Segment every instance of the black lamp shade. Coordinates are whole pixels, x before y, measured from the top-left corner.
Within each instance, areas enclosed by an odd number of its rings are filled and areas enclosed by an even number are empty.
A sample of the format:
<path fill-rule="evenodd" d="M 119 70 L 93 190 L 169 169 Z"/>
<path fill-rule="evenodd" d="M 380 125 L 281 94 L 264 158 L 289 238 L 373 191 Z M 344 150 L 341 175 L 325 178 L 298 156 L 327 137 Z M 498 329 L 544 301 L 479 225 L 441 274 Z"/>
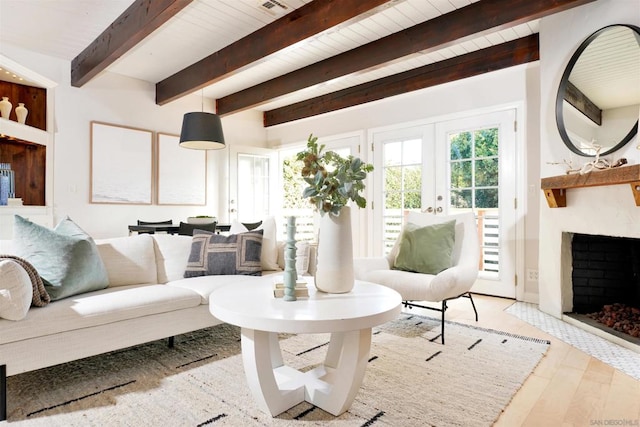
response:
<path fill-rule="evenodd" d="M 220 149 L 225 148 L 225 142 L 220 117 L 215 114 L 203 112 L 191 112 L 184 115 L 180 139 L 180 146 L 185 148 L 206 150 L 211 149 Z"/>

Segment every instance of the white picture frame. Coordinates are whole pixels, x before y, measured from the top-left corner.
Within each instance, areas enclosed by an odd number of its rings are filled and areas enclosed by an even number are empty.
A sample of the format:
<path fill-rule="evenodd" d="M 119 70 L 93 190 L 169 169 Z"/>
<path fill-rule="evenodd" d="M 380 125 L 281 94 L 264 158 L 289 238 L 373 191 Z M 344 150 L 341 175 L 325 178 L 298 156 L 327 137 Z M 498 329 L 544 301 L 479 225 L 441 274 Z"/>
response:
<path fill-rule="evenodd" d="M 157 144 L 156 148 L 157 156 L 157 205 L 182 205 L 205 206 L 207 189 L 207 150 L 187 149 L 179 146 L 179 136 L 163 133 L 156 133 Z"/>
<path fill-rule="evenodd" d="M 153 188 L 153 131 L 99 122 L 91 121 L 91 179 L 90 202 L 98 204 L 135 204 L 148 205 L 152 204 Z"/>

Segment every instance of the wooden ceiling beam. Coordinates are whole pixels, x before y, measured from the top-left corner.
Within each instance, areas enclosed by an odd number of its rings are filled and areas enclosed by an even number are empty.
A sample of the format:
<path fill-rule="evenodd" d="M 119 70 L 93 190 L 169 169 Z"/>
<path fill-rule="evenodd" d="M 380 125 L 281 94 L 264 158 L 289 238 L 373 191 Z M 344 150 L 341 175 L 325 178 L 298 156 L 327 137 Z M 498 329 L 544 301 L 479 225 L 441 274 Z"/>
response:
<path fill-rule="evenodd" d="M 180 71 L 156 84 L 156 103 L 162 105 L 216 82 L 241 70 L 250 64 L 265 60 L 274 53 L 334 27 L 346 25 L 356 19 L 360 20 L 379 10 L 390 0 L 314 0 L 239 40 Z"/>
<path fill-rule="evenodd" d="M 81 87 L 106 68 L 146 37 L 165 23 L 194 0 L 136 0 L 88 46 L 77 56 L 72 60 L 71 69 L 71 84 L 75 87 Z"/>
<path fill-rule="evenodd" d="M 602 110 L 588 97 L 573 84 L 568 80 L 567 83 L 564 99 L 565 100 L 597 125 L 600 126 L 602 123 Z"/>
<path fill-rule="evenodd" d="M 268 81 L 221 98 L 217 100 L 217 111 L 221 116 L 255 107 L 299 90 L 336 78 L 370 69 L 412 54 L 431 52 L 472 37 L 477 37 L 488 32 L 522 23 L 590 2 L 595 0 L 510 0 L 506 8 L 504 0 L 483 0 L 367 44 Z"/>
<path fill-rule="evenodd" d="M 264 126 L 268 127 L 354 106 L 421 89 L 490 72 L 509 67 L 539 60 L 539 42 L 538 33 L 529 36 L 459 56 L 446 60 L 366 83 L 269 111 L 264 112 Z"/>

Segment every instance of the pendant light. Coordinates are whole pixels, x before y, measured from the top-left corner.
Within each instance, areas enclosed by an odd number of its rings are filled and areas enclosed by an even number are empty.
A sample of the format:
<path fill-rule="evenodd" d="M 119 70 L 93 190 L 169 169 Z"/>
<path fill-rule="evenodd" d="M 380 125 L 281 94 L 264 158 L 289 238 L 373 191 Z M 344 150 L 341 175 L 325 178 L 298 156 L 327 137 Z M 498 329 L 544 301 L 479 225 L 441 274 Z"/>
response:
<path fill-rule="evenodd" d="M 180 135 L 180 146 L 185 148 L 202 150 L 219 149 L 225 148 L 225 142 L 220 118 L 217 114 L 202 112 L 191 112 L 184 115 L 182 127 Z M 203 109 L 203 100 L 202 102 L 202 111 Z M 204 94 L 201 98 L 204 99 Z"/>

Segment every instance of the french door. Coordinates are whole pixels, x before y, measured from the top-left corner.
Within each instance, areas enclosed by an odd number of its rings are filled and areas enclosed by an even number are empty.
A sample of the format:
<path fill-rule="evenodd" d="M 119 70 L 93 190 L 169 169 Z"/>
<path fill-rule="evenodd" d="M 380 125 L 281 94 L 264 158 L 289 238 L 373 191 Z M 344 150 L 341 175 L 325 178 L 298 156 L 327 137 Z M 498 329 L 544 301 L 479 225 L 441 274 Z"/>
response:
<path fill-rule="evenodd" d="M 238 220 L 242 222 L 253 222 L 262 220 L 271 213 L 274 205 L 274 195 L 277 183 L 277 154 L 272 150 L 255 147 L 248 147 L 234 146 L 230 148 L 229 165 L 229 220 Z"/>
<path fill-rule="evenodd" d="M 443 215 L 473 211 L 477 219 L 481 256 L 479 277 L 471 291 L 511 298 L 515 297 L 516 248 L 515 239 L 516 213 L 515 206 L 516 184 L 516 143 L 514 127 L 515 109 L 422 125 L 404 129 L 374 133 L 375 188 L 379 189 L 375 205 L 383 207 L 374 211 L 376 253 L 388 253 L 400 232 L 406 211 L 421 211 L 428 214 Z"/>

